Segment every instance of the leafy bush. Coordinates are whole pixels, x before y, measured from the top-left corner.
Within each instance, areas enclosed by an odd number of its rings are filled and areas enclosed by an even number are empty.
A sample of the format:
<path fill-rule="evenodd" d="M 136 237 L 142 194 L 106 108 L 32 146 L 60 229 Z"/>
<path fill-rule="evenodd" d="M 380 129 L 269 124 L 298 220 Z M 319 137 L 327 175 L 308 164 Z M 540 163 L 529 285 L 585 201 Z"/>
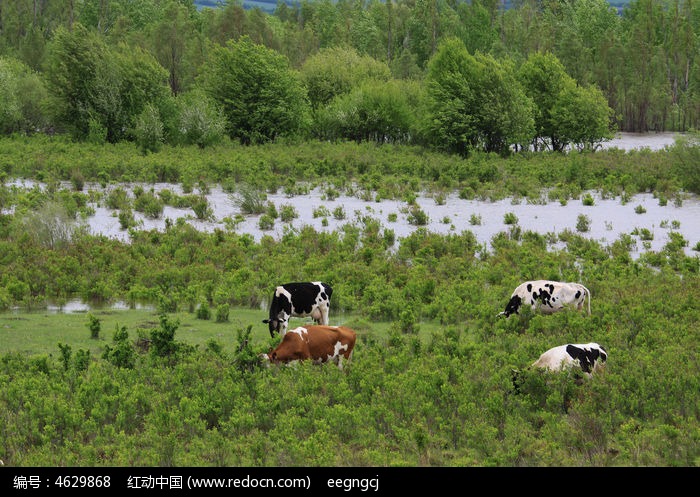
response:
<path fill-rule="evenodd" d="M 280 209 L 280 217 L 281 221 L 286 223 L 290 222 L 299 217 L 297 209 L 291 204 L 283 204 Z"/>
<path fill-rule="evenodd" d="M 202 302 L 198 307 L 196 313 L 197 319 L 205 320 L 209 320 L 211 317 L 211 312 L 209 306 L 206 302 Z"/>
<path fill-rule="evenodd" d="M 148 218 L 156 219 L 161 218 L 164 207 L 162 200 L 152 191 L 147 192 L 143 192 L 137 195 L 134 201 L 134 209 L 139 212 L 143 213 Z"/>
<path fill-rule="evenodd" d="M 113 346 L 107 345 L 101 357 L 117 367 L 129 369 L 134 368 L 135 364 L 135 351 L 132 345 L 129 341 L 129 334 L 125 325 L 120 328 L 117 324 L 113 338 Z"/>
<path fill-rule="evenodd" d="M 230 307 L 229 304 L 218 304 L 216 311 L 216 322 L 221 323 L 228 322 L 229 320 Z"/>
<path fill-rule="evenodd" d="M 589 217 L 585 215 L 581 214 L 579 214 L 577 218 L 576 229 L 579 232 L 586 232 L 590 231 L 590 227 L 591 221 Z"/>
<path fill-rule="evenodd" d="M 243 214 L 255 215 L 265 213 L 267 196 L 251 185 L 247 184 L 243 184 L 239 186 L 238 190 L 232 197 L 234 205 L 238 207 Z"/>
<path fill-rule="evenodd" d="M 101 321 L 95 316 L 91 313 L 88 313 L 87 318 L 88 316 L 88 321 L 87 326 L 90 332 L 90 337 L 93 339 L 98 339 L 101 328 Z"/>
<path fill-rule="evenodd" d="M 504 224 L 509 225 L 514 225 L 518 223 L 519 222 L 518 218 L 516 214 L 512 212 L 509 212 L 504 215 Z"/>

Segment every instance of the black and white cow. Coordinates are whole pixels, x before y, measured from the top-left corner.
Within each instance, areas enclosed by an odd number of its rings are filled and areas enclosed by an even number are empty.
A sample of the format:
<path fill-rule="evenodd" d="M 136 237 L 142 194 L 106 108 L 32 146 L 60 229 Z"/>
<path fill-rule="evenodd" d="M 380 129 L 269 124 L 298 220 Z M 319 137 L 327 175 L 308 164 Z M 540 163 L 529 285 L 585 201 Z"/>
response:
<path fill-rule="evenodd" d="M 541 354 L 540 356 L 528 369 L 536 368 L 543 370 L 556 372 L 574 368 L 579 368 L 585 377 L 591 378 L 594 373 L 600 371 L 605 365 L 608 358 L 608 352 L 604 347 L 594 342 L 583 344 L 567 344 L 554 347 Z M 515 392 L 520 393 L 523 381 L 523 372 L 515 368 L 512 372 L 512 380 Z M 579 373 L 577 373 L 576 382 L 581 384 L 582 380 Z"/>
<path fill-rule="evenodd" d="M 545 369 L 553 371 L 558 371 L 575 366 L 579 366 L 584 373 L 589 377 L 606 363 L 608 356 L 606 349 L 597 343 L 592 342 L 585 344 L 567 344 L 554 347 L 541 354 L 537 361 L 532 364 L 532 367 Z"/>
<path fill-rule="evenodd" d="M 584 285 L 577 283 L 562 282 L 546 280 L 535 280 L 522 283 L 515 289 L 504 311 L 497 315 L 507 317 L 513 314 L 518 314 L 521 305 L 530 305 L 533 311 L 538 309 L 545 314 L 551 314 L 568 307 L 574 307 L 581 311 L 587 298 L 588 301 L 588 315 L 590 315 L 590 292 Z"/>
<path fill-rule="evenodd" d="M 329 325 L 329 309 L 332 289 L 328 284 L 321 282 L 295 282 L 281 285 L 276 287 L 269 309 L 269 318 L 262 321 L 269 325 L 270 334 L 273 338 L 276 332 L 283 335 L 287 332 L 289 318 L 310 316 L 318 324 Z"/>

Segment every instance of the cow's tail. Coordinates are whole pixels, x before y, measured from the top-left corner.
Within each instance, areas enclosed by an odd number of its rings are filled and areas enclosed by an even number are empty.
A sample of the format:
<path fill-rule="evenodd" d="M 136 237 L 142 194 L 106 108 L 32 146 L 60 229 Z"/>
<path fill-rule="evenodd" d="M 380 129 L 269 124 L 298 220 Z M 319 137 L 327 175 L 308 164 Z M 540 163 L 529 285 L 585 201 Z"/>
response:
<path fill-rule="evenodd" d="M 586 286 L 582 285 L 581 285 L 584 289 L 587 295 L 588 301 L 587 308 L 589 317 L 591 314 L 591 293 L 589 289 Z"/>

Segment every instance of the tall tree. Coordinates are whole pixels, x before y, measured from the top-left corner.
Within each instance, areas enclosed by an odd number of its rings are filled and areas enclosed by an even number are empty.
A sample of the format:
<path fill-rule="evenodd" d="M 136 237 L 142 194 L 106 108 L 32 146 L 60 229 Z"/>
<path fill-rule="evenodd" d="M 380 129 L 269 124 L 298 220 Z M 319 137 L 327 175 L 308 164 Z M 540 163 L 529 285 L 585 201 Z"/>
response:
<path fill-rule="evenodd" d="M 563 65 L 555 55 L 551 53 L 536 52 L 529 55 L 528 59 L 521 65 L 518 71 L 518 77 L 527 95 L 533 100 L 535 106 L 534 119 L 535 129 L 534 150 L 549 148 L 556 151 L 562 151 L 567 142 L 553 121 L 552 112 L 559 96 L 565 87 L 575 85 L 574 81 L 567 73 Z"/>
<path fill-rule="evenodd" d="M 524 92 L 515 76 L 515 71 L 510 60 L 500 62 L 488 55 L 480 53 L 470 55 L 462 41 L 455 38 L 446 38 L 440 45 L 436 54 L 429 62 L 426 79 L 428 98 L 428 132 L 436 146 L 464 155 L 474 150 L 509 154 L 513 146 L 529 143 L 534 135 L 533 102 Z"/>
<path fill-rule="evenodd" d="M 58 28 L 50 46 L 45 73 L 49 92 L 52 99 L 52 109 L 56 125 L 61 129 L 67 130 L 77 138 L 83 138 L 88 135 L 90 119 L 95 110 L 95 97 L 100 91 L 98 87 L 99 78 L 98 73 L 105 67 L 104 62 L 108 57 L 108 49 L 103 40 L 80 23 L 76 23 L 71 31 L 63 27 Z"/>
<path fill-rule="evenodd" d="M 169 2 L 165 8 L 164 15 L 154 26 L 153 30 L 154 48 L 154 53 L 158 62 L 169 71 L 169 84 L 172 94 L 176 95 L 182 92 L 184 75 L 187 69 L 184 63 L 185 59 L 188 41 L 193 39 L 193 27 L 190 20 L 188 9 L 184 6 L 177 2 Z"/>
<path fill-rule="evenodd" d="M 306 60 L 300 71 L 313 110 L 328 104 L 334 98 L 339 95 L 348 93 L 362 82 L 368 79 L 376 79 L 386 81 L 390 78 L 390 71 L 386 64 L 378 61 L 369 56 L 361 56 L 355 49 L 336 47 L 321 50 L 316 54 Z"/>
<path fill-rule="evenodd" d="M 621 103 L 625 131 L 644 132 L 650 129 L 663 130 L 659 112 L 667 104 L 662 99 L 668 94 L 665 59 L 661 45 L 663 37 L 663 26 L 661 22 L 664 16 L 661 4 L 652 0 L 638 0 L 626 6 L 623 21 L 623 47 L 626 63 L 623 69 L 624 82 L 622 86 L 623 95 Z"/>
<path fill-rule="evenodd" d="M 269 142 L 283 136 L 293 136 L 306 131 L 309 123 L 309 106 L 305 93 L 298 76 L 289 66 L 288 60 L 283 56 L 261 45 L 254 44 L 246 35 L 236 41 L 231 40 L 223 47 L 215 47 L 204 65 L 198 81 L 201 86 L 223 109 L 228 122 L 228 130 L 230 137 L 246 144 Z"/>
<path fill-rule="evenodd" d="M 44 83 L 39 74 L 20 61 L 9 57 L 0 57 L 0 132 L 7 133 L 21 132 L 32 133 L 43 129 L 47 123 L 45 112 L 47 93 Z"/>
<path fill-rule="evenodd" d="M 77 23 L 72 31 L 59 27 L 50 48 L 46 71 L 47 83 L 52 99 L 56 124 L 72 133 L 78 139 L 85 139 L 100 128 L 107 141 L 115 142 L 127 137 L 136 119 L 148 102 L 156 104 L 158 99 L 163 96 L 167 74 L 152 56 L 143 50 L 123 46 L 119 49 L 110 49 L 98 34 Z"/>
<path fill-rule="evenodd" d="M 613 138 L 612 125 L 613 110 L 609 107 L 603 94 L 597 87 L 590 85 L 585 87 L 573 84 L 567 84 L 559 94 L 550 113 L 552 124 L 556 131 L 560 146 L 563 149 L 572 144 L 579 150 L 593 150 L 603 142 Z"/>

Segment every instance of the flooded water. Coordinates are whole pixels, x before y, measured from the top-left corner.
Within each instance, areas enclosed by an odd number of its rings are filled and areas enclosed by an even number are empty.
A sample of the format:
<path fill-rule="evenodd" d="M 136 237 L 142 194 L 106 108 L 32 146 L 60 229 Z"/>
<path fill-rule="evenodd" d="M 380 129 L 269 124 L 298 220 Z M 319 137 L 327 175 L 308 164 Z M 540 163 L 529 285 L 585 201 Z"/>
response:
<path fill-rule="evenodd" d="M 676 138 L 683 134 L 666 132 L 660 133 L 617 133 L 616 137 L 612 140 L 602 144 L 602 149 L 618 148 L 622 150 L 628 150 L 648 148 L 651 150 L 660 150 L 666 147 L 674 144 Z"/>
<path fill-rule="evenodd" d="M 471 231 L 487 251 L 495 234 L 509 231 L 512 225 L 505 222 L 506 216 L 511 216 L 522 232 L 530 231 L 542 234 L 559 234 L 566 229 L 609 246 L 623 234 L 631 235 L 637 243 L 633 258 L 647 250 L 660 251 L 667 242 L 672 231 L 681 234 L 688 242 L 687 255 L 698 255 L 692 248 L 700 241 L 700 199 L 694 195 L 684 199 L 678 205 L 671 199 L 665 206 L 650 194 L 638 194 L 624 201 L 620 198 L 602 198 L 595 192 L 589 192 L 595 204 L 587 207 L 581 199 L 571 200 L 565 205 L 544 199 L 536 204 L 508 199 L 495 202 L 459 199 L 455 192 L 439 203 L 429 196 L 419 196 L 415 202 L 428 220 L 424 227 L 433 233 L 444 234 Z M 368 201 L 352 196 L 340 196 L 333 200 L 324 199 L 323 192 L 317 189 L 306 195 L 290 197 L 285 194 L 268 194 L 265 202 L 272 202 L 279 212 L 283 206 L 292 206 L 298 215 L 290 223 L 275 219 L 272 229 L 260 229 L 260 215 L 249 215 L 233 228 L 236 232 L 251 234 L 258 242 L 265 234 L 279 239 L 287 229 L 297 230 L 308 225 L 321 232 L 338 230 L 345 223 L 357 224 L 369 216 L 394 233 L 398 242 L 419 227 L 410 222 L 410 207 L 406 202 L 390 200 Z M 206 195 L 214 216 L 208 221 L 197 220 L 192 210 L 165 206 L 161 218 L 151 219 L 133 212 L 141 230 L 165 230 L 166 220 L 173 222 L 182 218 L 199 230 L 211 233 L 216 229 L 228 230 L 227 218 L 234 219 L 240 212 L 233 196 L 216 186 Z M 121 229 L 116 211 L 101 205 L 92 205 L 96 213 L 87 220 L 90 232 L 129 242 L 128 231 Z M 607 143 L 605 147 L 659 149 L 674 143 L 674 135 L 670 133 L 637 135 L 619 134 L 616 140 Z M 179 195 L 183 193 L 179 184 L 142 185 L 157 192 L 166 188 Z M 100 189 L 100 185 L 86 185 L 86 189 Z M 587 228 L 584 232 L 580 230 L 582 219 Z M 320 209 L 325 209 L 325 215 L 319 215 Z M 339 210 L 344 216 L 335 215 Z M 638 235 L 644 232 L 644 240 Z"/>
<path fill-rule="evenodd" d="M 680 233 L 690 243 L 686 253 L 693 255 L 692 247 L 700 240 L 700 199 L 696 196 L 688 197 L 678 207 L 670 200 L 665 206 L 650 194 L 635 195 L 625 203 L 619 198 L 604 199 L 594 192 L 589 192 L 594 201 L 592 206 L 583 205 L 582 200 L 570 200 L 565 206 L 558 202 L 548 202 L 544 204 L 515 203 L 510 199 L 493 202 L 461 199 L 455 194 L 448 195 L 444 203 L 438 204 L 433 198 L 422 196 L 415 203 L 428 216 L 425 228 L 434 233 L 445 234 L 471 231 L 487 250 L 493 237 L 500 232 L 509 230 L 512 224 L 506 224 L 506 216 L 514 216 L 521 231 L 531 231 L 542 234 L 558 234 L 567 229 L 608 245 L 624 234 L 644 233 L 654 238 L 643 242 L 638 235 L 632 237 L 638 241 L 638 250 L 660 251 L 669 240 L 668 235 L 672 230 Z M 379 202 L 366 201 L 355 197 L 340 196 L 333 200 L 324 199 L 321 191 L 313 190 L 308 195 L 291 197 L 282 194 L 268 195 L 266 201 L 274 203 L 278 210 L 285 204 L 293 205 L 299 216 L 290 222 L 275 221 L 272 229 L 264 230 L 259 227 L 260 215 L 251 215 L 235 227 L 235 232 L 251 234 L 258 242 L 264 234 L 279 239 L 286 230 L 310 226 L 320 232 L 336 230 L 346 223 L 359 223 L 368 216 L 379 221 L 382 227 L 394 231 L 398 242 L 419 227 L 409 222 L 410 213 L 407 202 L 388 200 Z M 143 229 L 164 229 L 166 219 L 175 220 L 182 217 L 199 230 L 211 232 L 216 228 L 225 229 L 224 217 L 234 217 L 239 211 L 230 195 L 217 187 L 207 196 L 214 213 L 213 221 L 198 221 L 189 209 L 165 208 L 161 219 L 141 219 Z M 120 229 L 118 221 L 109 209 L 98 207 L 89 222 L 92 232 L 128 241 L 128 233 Z M 339 207 L 345 212 L 345 219 L 335 219 L 332 214 Z M 577 231 L 581 215 L 584 219 L 589 231 Z M 314 217 L 314 213 L 324 206 L 331 215 Z M 167 187 L 174 191 L 174 185 L 155 185 L 154 189 Z"/>

